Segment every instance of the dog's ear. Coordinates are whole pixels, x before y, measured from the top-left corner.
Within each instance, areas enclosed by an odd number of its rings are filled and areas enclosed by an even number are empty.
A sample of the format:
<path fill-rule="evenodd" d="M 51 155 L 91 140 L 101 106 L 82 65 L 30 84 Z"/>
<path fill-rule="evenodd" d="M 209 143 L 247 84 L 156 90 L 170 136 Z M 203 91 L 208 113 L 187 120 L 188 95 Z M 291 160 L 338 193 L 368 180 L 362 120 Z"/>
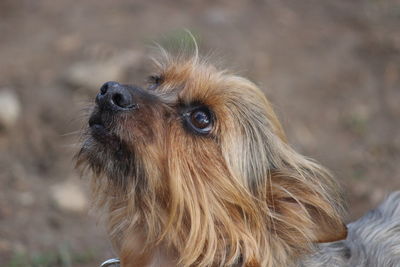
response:
<path fill-rule="evenodd" d="M 269 151 L 275 151 L 268 160 L 272 165 L 276 164 L 273 169 L 269 171 L 272 187 L 277 189 L 271 191 L 271 195 L 280 210 L 282 218 L 303 234 L 299 235 L 315 243 L 331 242 L 341 240 L 347 238 L 347 228 L 342 219 L 342 198 L 338 191 L 338 185 L 328 171 L 317 163 L 299 154 L 290 147 L 288 143 L 282 127 L 271 107 L 268 107 L 269 120 L 271 123 L 273 135 L 269 144 Z M 287 225 L 287 229 L 292 228 Z"/>
<path fill-rule="evenodd" d="M 278 222 L 273 225 L 279 235 L 284 238 L 286 242 L 295 246 L 301 242 L 308 243 L 306 242 L 318 243 L 338 241 L 346 238 L 347 234 L 347 229 L 341 218 L 340 199 L 329 184 L 332 182 L 324 177 L 323 170 L 318 168 L 318 165 L 310 162 L 308 171 L 303 167 L 299 169 L 290 171 L 273 171 L 270 176 L 272 185 L 269 205 L 274 212 L 274 216 Z M 314 169 L 311 172 L 310 168 Z"/>
<path fill-rule="evenodd" d="M 347 226 L 340 220 L 333 219 L 322 214 L 315 210 L 310 210 L 310 213 L 313 218 L 315 222 L 315 227 L 314 231 L 316 238 L 313 242 L 320 243 L 332 242 L 341 240 L 346 239 L 347 235 Z"/>

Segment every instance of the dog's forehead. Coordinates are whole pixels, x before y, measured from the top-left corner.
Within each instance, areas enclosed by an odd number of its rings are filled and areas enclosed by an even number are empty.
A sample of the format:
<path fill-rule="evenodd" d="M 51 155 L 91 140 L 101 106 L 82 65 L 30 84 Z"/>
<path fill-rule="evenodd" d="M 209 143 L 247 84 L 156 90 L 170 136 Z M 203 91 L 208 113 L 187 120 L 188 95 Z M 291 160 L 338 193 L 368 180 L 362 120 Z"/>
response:
<path fill-rule="evenodd" d="M 232 95 L 232 90 L 240 86 L 232 80 L 232 76 L 216 69 L 213 65 L 207 64 L 197 64 L 190 62 L 183 63 L 176 63 L 168 66 L 162 71 L 163 83 L 161 91 L 175 93 L 180 102 L 186 103 L 199 102 L 211 106 L 220 106 L 230 102 L 231 98 L 238 94 L 246 95 L 245 90 Z"/>

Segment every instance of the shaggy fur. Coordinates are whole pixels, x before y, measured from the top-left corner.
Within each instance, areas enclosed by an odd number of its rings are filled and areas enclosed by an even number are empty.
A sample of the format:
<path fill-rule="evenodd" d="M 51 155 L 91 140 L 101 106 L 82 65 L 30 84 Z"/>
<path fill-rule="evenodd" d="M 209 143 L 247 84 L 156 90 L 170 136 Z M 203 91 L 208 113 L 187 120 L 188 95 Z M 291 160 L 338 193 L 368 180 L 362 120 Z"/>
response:
<path fill-rule="evenodd" d="M 341 219 L 340 197 L 335 183 L 328 172 L 318 164 L 294 151 L 287 143 L 284 132 L 268 100 L 254 83 L 225 71 L 221 71 L 197 57 L 172 57 L 165 52 L 163 59 L 156 61 L 157 74 L 152 76 L 149 88 L 128 87 L 138 107 L 134 110 L 114 112 L 94 106 L 91 120 L 103 124 L 103 132 L 88 129 L 82 148 L 77 157 L 79 166 L 87 167 L 93 171 L 92 186 L 95 204 L 107 214 L 108 232 L 121 260 L 122 266 L 238 266 L 255 267 L 290 266 L 296 263 L 296 259 L 312 251 L 315 243 L 340 240 L 346 237 L 346 228 Z M 198 134 L 188 126 L 183 114 L 197 107 L 206 108 L 212 115 L 212 128 L 209 134 Z"/>
<path fill-rule="evenodd" d="M 360 219 L 348 225 L 349 234 L 346 240 L 340 241 L 333 243 L 321 244 L 318 248 L 315 254 L 299 263 L 299 267 L 375 267 L 379 266 L 384 267 L 393 267 L 400 266 L 400 191 L 393 193 L 376 209 L 371 211 Z"/>

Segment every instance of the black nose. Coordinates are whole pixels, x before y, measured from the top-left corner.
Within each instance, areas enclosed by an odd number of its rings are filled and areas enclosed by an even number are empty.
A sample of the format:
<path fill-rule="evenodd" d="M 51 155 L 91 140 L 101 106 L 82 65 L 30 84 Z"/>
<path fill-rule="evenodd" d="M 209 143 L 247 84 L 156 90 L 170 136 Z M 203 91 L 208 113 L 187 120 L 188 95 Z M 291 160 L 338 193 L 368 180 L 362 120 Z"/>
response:
<path fill-rule="evenodd" d="M 113 81 L 109 81 L 104 84 L 100 89 L 100 93 L 96 97 L 96 103 L 102 108 L 109 108 L 115 110 L 124 110 L 137 108 L 137 104 L 135 103 L 131 93 L 129 87 L 118 83 Z"/>

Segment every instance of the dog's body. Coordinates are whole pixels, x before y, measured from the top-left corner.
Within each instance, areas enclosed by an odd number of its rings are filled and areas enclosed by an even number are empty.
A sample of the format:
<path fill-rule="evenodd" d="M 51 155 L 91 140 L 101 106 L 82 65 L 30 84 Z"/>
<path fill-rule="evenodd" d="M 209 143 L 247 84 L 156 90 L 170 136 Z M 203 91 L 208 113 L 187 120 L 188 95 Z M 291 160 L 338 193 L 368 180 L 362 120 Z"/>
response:
<path fill-rule="evenodd" d="M 393 193 L 376 209 L 369 212 L 358 220 L 348 225 L 348 235 L 346 240 L 330 243 L 320 244 L 316 249 L 314 254 L 304 259 L 299 263 L 299 267 L 373 267 L 377 266 L 388 267 L 395 267 L 400 266 L 400 191 Z"/>
<path fill-rule="evenodd" d="M 268 101 L 256 85 L 245 79 L 219 70 L 196 57 L 172 58 L 165 52 L 163 60 L 157 62 L 158 74 L 153 76 L 147 89 L 110 82 L 105 84 L 96 98 L 96 105 L 89 121 L 90 126 L 83 146 L 78 156 L 78 164 L 89 167 L 94 173 L 92 184 L 95 202 L 107 215 L 110 236 L 124 266 L 245 266 L 250 267 L 293 266 L 315 249 L 315 244 L 340 240 L 346 237 L 346 229 L 341 219 L 341 199 L 334 181 L 324 168 L 294 151 L 287 143 L 284 132 Z M 323 258 L 316 254 L 308 260 L 310 266 Z"/>

